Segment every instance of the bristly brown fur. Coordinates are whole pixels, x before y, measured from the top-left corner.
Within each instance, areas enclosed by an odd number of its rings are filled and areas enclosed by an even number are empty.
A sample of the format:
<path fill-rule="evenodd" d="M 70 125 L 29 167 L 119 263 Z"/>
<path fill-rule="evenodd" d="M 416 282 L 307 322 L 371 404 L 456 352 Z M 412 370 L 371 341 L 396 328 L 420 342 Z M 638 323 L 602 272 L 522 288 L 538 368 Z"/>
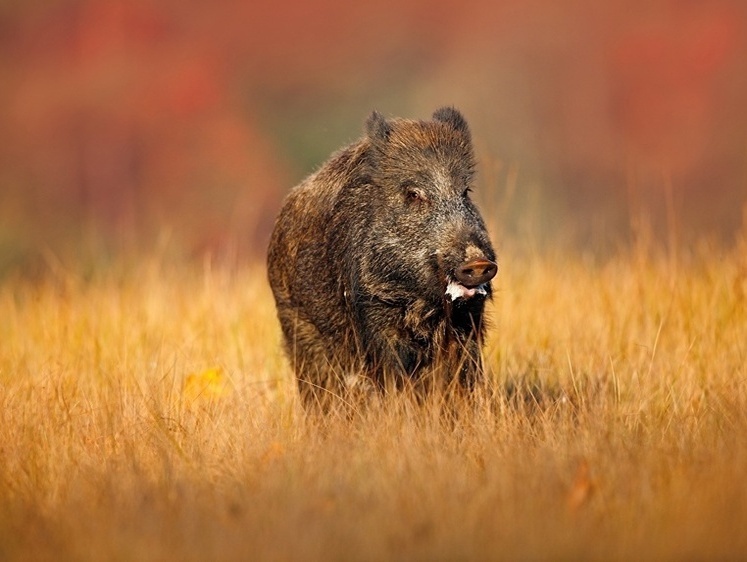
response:
<path fill-rule="evenodd" d="M 467 387 L 480 378 L 484 301 L 491 296 L 490 284 L 485 285 L 485 295 L 452 302 L 444 293 L 456 267 L 477 255 L 494 262 L 495 256 L 481 216 L 469 197 L 475 166 L 469 129 L 463 116 L 452 107 L 436 110 L 431 121 L 388 119 L 375 112 L 366 120 L 366 136 L 333 155 L 322 167 L 290 192 L 277 220 L 268 251 L 268 271 L 288 354 L 297 376 L 303 401 L 308 405 L 347 395 L 346 379 L 361 375 L 380 387 L 413 383 L 428 386 L 447 384 L 455 379 Z"/>

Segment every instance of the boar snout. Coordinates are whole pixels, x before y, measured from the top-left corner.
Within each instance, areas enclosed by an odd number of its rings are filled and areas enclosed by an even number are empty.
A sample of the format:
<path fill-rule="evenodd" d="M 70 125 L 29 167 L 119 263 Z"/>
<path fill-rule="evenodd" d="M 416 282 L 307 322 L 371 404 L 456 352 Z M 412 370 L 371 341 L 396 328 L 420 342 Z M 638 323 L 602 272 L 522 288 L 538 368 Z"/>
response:
<path fill-rule="evenodd" d="M 464 286 L 468 288 L 475 288 L 490 281 L 497 273 L 497 264 L 487 259 L 476 259 L 465 263 L 456 268 L 455 273 L 456 280 Z"/>

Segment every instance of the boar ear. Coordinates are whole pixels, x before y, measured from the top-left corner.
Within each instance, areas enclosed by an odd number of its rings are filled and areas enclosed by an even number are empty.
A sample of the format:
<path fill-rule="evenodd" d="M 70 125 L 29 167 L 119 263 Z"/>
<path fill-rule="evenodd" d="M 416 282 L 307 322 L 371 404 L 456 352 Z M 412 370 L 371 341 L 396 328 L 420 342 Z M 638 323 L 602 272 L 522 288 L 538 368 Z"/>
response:
<path fill-rule="evenodd" d="M 469 128 L 466 121 L 460 112 L 453 107 L 442 107 L 434 112 L 433 119 L 437 121 L 443 122 L 451 126 L 456 130 L 461 132 L 469 137 L 470 133 Z"/>
<path fill-rule="evenodd" d="M 366 131 L 369 138 L 370 139 L 375 142 L 385 142 L 389 137 L 391 131 L 391 127 L 382 114 L 376 111 L 373 111 L 368 118 L 366 122 Z"/>

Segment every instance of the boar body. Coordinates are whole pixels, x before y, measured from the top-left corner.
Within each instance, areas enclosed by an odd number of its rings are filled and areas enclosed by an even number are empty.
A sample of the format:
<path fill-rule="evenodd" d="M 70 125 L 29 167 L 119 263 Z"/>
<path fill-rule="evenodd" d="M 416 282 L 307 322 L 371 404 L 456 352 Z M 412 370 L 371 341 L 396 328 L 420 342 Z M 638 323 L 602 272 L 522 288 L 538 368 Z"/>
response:
<path fill-rule="evenodd" d="M 495 256 L 483 221 L 470 196 L 475 165 L 468 124 L 453 107 L 436 110 L 431 121 L 386 119 L 374 111 L 367 121 L 365 137 L 336 153 L 317 171 L 290 192 L 276 222 L 268 253 L 268 273 L 283 333 L 285 349 L 291 361 L 305 405 L 323 404 L 346 396 L 353 381 L 364 379 L 381 388 L 411 384 L 421 387 L 443 386 L 455 381 L 468 388 L 481 378 L 482 365 L 480 353 L 484 329 L 484 304 L 492 295 L 490 282 L 496 272 Z"/>

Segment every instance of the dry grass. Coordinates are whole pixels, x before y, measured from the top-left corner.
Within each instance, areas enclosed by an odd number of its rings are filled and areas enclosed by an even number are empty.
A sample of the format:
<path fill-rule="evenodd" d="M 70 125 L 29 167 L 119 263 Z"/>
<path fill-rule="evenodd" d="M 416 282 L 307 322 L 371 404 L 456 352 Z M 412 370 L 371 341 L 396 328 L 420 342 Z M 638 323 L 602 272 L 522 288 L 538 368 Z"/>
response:
<path fill-rule="evenodd" d="M 0 559 L 107 560 L 312 560 L 731 559 L 747 557 L 747 315 L 747 247 L 728 252 L 700 251 L 673 264 L 636 251 L 598 266 L 575 256 L 538 257 L 503 250 L 487 359 L 498 385 L 471 404 L 415 404 L 405 396 L 394 396 L 347 419 L 306 418 L 298 408 L 293 381 L 279 350 L 279 332 L 263 269 L 173 265 L 156 258 L 129 264 L 123 260 L 85 276 L 57 265 L 38 280 L 5 279 L 0 292 Z"/>

